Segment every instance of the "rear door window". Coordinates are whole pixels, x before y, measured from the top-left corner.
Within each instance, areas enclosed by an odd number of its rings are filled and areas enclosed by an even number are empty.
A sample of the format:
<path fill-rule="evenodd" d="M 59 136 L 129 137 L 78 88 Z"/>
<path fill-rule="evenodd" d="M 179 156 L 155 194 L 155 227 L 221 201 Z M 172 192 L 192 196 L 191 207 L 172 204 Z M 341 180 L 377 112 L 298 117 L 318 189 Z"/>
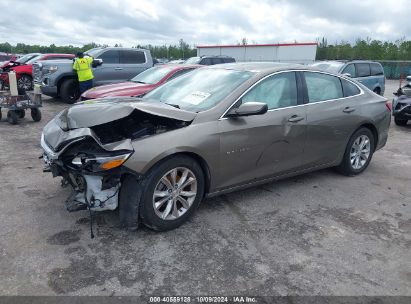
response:
<path fill-rule="evenodd" d="M 355 76 L 356 78 L 356 72 L 354 64 L 349 64 L 343 69 L 342 74 L 346 73 L 350 74 L 350 76 L 354 78 Z"/>
<path fill-rule="evenodd" d="M 313 72 L 304 72 L 305 80 L 307 88 L 309 103 L 317 102 L 341 98 L 343 97 L 342 86 L 339 77 L 334 76 L 326 74 Z"/>
<path fill-rule="evenodd" d="M 367 63 L 358 63 L 356 64 L 357 72 L 357 77 L 366 77 L 370 76 L 370 65 Z"/>
<path fill-rule="evenodd" d="M 120 63 L 125 64 L 142 64 L 146 62 L 146 60 L 144 52 L 140 51 L 126 50 L 121 50 L 120 53 Z"/>
<path fill-rule="evenodd" d="M 235 62 L 235 59 L 233 58 L 224 58 L 223 62 L 224 60 L 224 63 L 230 63 Z"/>
<path fill-rule="evenodd" d="M 347 97 L 356 95 L 360 94 L 360 90 L 357 86 L 350 82 L 344 79 L 340 78 L 343 90 L 344 97 Z"/>
<path fill-rule="evenodd" d="M 371 75 L 373 76 L 380 75 L 384 75 L 384 71 L 381 65 L 377 63 L 371 63 L 370 65 Z"/>

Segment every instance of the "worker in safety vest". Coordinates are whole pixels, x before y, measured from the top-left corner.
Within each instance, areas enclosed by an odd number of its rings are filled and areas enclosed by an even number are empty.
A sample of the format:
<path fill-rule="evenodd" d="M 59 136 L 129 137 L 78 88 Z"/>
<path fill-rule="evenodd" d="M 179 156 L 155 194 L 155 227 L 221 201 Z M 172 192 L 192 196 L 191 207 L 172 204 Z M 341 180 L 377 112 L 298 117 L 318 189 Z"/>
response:
<path fill-rule="evenodd" d="M 80 93 L 81 94 L 87 90 L 92 88 L 93 86 L 93 77 L 94 79 L 92 68 L 93 58 L 89 56 L 83 56 L 85 55 L 81 52 L 77 52 L 75 60 L 74 58 L 73 68 L 77 73 L 79 83 Z"/>

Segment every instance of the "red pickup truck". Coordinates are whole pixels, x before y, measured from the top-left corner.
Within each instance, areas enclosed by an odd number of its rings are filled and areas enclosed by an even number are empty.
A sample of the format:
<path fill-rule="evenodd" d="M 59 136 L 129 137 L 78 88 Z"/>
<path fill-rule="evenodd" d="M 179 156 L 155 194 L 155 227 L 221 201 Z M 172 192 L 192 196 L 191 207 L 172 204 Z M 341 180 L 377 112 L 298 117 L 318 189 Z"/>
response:
<path fill-rule="evenodd" d="M 25 56 L 31 56 L 32 58 L 27 61 L 23 60 L 9 61 L 1 66 L 0 82 L 2 82 L 2 86 L 8 86 L 9 82 L 8 76 L 8 72 L 12 71 L 12 70 L 16 73 L 17 83 L 19 89 L 29 90 L 33 89 L 32 64 L 33 62 L 43 60 L 71 59 L 75 57 L 73 54 L 38 54 L 33 57 L 32 54 L 28 54 L 19 59 L 28 58 Z"/>

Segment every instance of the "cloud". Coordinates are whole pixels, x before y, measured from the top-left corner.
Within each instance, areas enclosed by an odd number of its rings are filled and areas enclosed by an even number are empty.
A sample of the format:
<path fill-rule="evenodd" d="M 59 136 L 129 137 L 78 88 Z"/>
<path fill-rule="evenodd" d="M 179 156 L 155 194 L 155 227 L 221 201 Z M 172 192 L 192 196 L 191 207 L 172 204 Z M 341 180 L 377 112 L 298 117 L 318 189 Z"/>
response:
<path fill-rule="evenodd" d="M 110 45 L 120 43 L 125 46 L 134 46 L 138 44 L 175 44 L 181 38 L 191 44 L 216 44 L 235 43 L 246 37 L 251 42 L 264 43 L 294 41 L 313 41 L 324 36 L 331 42 L 344 40 L 353 42 L 357 37 L 387 40 L 395 40 L 401 37 L 410 37 L 411 29 L 407 21 L 411 11 L 405 0 L 399 0 L 394 3 L 381 0 L 367 0 L 359 1 L 351 0 L 339 1 L 319 0 L 315 1 L 303 0 L 288 1 L 284 0 L 271 1 L 265 0 L 209 0 L 205 1 L 179 0 L 126 0 L 122 1 L 108 0 L 71 1 L 63 0 L 21 1 L 2 0 L 2 17 L 0 21 L 0 41 L 7 41 L 14 44 L 20 42 L 31 44 L 65 44 L 80 45 L 91 42 Z"/>

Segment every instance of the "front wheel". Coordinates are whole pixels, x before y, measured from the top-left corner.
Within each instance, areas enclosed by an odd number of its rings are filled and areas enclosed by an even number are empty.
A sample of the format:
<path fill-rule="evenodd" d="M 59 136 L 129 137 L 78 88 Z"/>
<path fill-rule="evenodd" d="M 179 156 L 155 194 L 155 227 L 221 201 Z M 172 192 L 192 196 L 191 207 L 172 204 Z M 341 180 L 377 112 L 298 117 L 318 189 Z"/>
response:
<path fill-rule="evenodd" d="M 60 96 L 64 103 L 72 104 L 74 103 L 78 100 L 80 96 L 79 85 L 78 81 L 74 79 L 68 79 L 64 80 L 60 87 Z"/>
<path fill-rule="evenodd" d="M 359 128 L 351 137 L 347 145 L 342 162 L 337 168 L 339 172 L 345 175 L 349 176 L 353 176 L 359 174 L 365 170 L 368 166 L 371 160 L 374 150 L 374 136 L 372 132 L 367 128 Z"/>
<path fill-rule="evenodd" d="M 175 156 L 164 161 L 157 165 L 148 173 L 144 183 L 145 190 L 140 203 L 140 213 L 144 224 L 150 228 L 160 231 L 170 230 L 176 228 L 185 222 L 194 212 L 203 198 L 205 185 L 204 175 L 202 170 L 198 163 L 192 158 L 185 156 Z"/>
<path fill-rule="evenodd" d="M 395 117 L 394 120 L 395 124 L 399 126 L 403 126 L 407 125 L 408 120 L 406 119 L 402 119 Z"/>

